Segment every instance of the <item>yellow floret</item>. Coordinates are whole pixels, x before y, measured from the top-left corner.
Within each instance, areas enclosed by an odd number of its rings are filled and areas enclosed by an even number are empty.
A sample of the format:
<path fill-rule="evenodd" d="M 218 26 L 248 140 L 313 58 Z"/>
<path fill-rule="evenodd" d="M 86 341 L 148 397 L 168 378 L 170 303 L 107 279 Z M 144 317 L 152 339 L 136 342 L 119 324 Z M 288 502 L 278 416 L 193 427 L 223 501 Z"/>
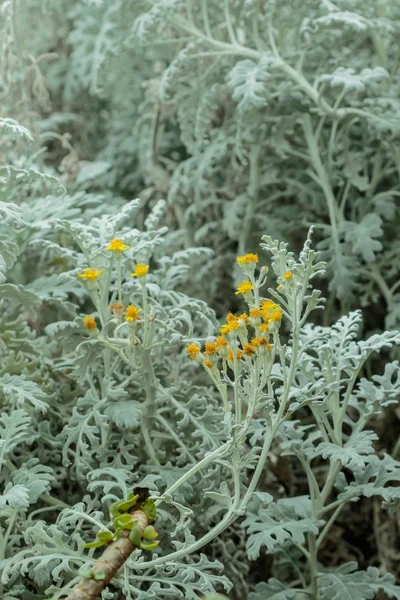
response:
<path fill-rule="evenodd" d="M 218 346 L 216 342 L 207 342 L 205 345 L 205 350 L 207 354 L 213 354 L 217 352 Z"/>
<path fill-rule="evenodd" d="M 89 330 L 93 330 L 97 328 L 96 320 L 95 319 L 92 315 L 86 315 L 82 320 L 85 327 Z"/>
<path fill-rule="evenodd" d="M 255 349 L 251 343 L 245 343 L 243 346 L 243 351 L 245 355 L 250 356 L 254 354 L 255 353 Z"/>
<path fill-rule="evenodd" d="M 129 322 L 133 322 L 137 320 L 138 319 L 140 319 L 139 314 L 141 311 L 141 309 L 132 304 L 128 306 L 127 307 L 125 313 L 125 321 Z"/>
<path fill-rule="evenodd" d="M 189 357 L 192 361 L 193 360 L 197 357 L 200 352 L 200 350 L 199 345 L 198 347 L 196 343 L 192 343 L 188 345 L 187 345 L 186 349 L 189 355 Z"/>
<path fill-rule="evenodd" d="M 135 265 L 135 269 L 133 273 L 132 272 L 131 277 L 136 277 L 141 278 L 145 277 L 149 269 L 149 265 L 141 264 L 139 263 Z"/>
<path fill-rule="evenodd" d="M 217 349 L 221 349 L 223 347 L 227 346 L 228 344 L 227 340 L 226 340 L 222 335 L 217 337 Z"/>
<path fill-rule="evenodd" d="M 241 294 L 246 294 L 252 291 L 253 290 L 253 286 L 250 280 L 245 280 L 238 285 L 237 290 L 235 293 L 236 295 Z"/>
<path fill-rule="evenodd" d="M 250 254 L 242 255 L 244 256 L 239 256 L 236 258 L 236 262 L 240 265 L 242 265 L 252 263 L 258 263 L 258 255 L 249 253 Z"/>
<path fill-rule="evenodd" d="M 78 278 L 89 281 L 93 281 L 100 277 L 103 271 L 102 269 L 97 269 L 93 267 L 91 267 L 84 269 L 79 275 L 78 273 Z"/>
<path fill-rule="evenodd" d="M 107 250 L 115 252 L 121 252 L 130 248 L 130 246 L 129 245 L 125 245 L 122 239 L 112 239 L 109 244 L 109 246 L 105 249 Z"/>

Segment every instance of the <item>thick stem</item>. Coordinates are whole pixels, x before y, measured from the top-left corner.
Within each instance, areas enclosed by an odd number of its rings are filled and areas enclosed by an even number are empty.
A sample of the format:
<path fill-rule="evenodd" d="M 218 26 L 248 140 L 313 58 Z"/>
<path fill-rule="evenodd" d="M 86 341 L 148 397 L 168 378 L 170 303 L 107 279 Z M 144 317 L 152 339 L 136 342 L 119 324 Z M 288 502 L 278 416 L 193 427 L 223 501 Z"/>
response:
<path fill-rule="evenodd" d="M 100 558 L 96 561 L 91 569 L 92 577 L 88 578 L 84 577 L 73 587 L 66 600 L 96 600 L 130 555 L 137 547 L 129 540 L 129 530 L 124 530 L 116 541 L 107 546 Z M 132 516 L 137 522 L 137 526 L 142 534 L 149 523 L 145 513 L 141 510 L 136 509 L 131 512 Z"/>

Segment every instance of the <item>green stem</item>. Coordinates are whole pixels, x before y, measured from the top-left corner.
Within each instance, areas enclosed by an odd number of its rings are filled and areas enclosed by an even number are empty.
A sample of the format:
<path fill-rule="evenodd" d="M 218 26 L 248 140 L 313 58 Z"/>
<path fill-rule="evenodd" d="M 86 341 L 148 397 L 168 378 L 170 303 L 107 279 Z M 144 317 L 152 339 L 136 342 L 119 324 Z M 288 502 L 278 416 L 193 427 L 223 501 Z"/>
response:
<path fill-rule="evenodd" d="M 309 534 L 308 538 L 310 559 L 309 560 L 310 571 L 311 583 L 311 591 L 313 600 L 319 600 L 318 581 L 317 545 L 316 540 L 315 534 Z"/>
<path fill-rule="evenodd" d="M 342 502 L 336 507 L 336 509 L 329 519 L 328 521 L 319 535 L 316 544 L 317 542 L 317 551 L 327 534 L 329 530 L 335 521 L 338 515 L 339 515 L 345 504 L 346 503 Z"/>
<path fill-rule="evenodd" d="M 239 239 L 238 250 L 239 254 L 244 254 L 247 249 L 248 240 L 252 229 L 252 225 L 256 208 L 257 207 L 259 184 L 259 160 L 261 149 L 261 144 L 254 144 L 251 146 L 249 159 L 250 167 L 248 191 L 249 198 L 249 202 L 247 203 L 246 212 L 243 225 Z"/>

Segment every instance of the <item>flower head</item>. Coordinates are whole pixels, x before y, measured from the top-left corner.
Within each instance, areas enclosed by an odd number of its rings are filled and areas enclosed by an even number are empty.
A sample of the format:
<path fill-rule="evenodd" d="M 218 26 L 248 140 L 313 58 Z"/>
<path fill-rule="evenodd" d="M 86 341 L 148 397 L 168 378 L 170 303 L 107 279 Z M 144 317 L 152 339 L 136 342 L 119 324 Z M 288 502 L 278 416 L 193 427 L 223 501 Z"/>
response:
<path fill-rule="evenodd" d="M 237 256 L 236 261 L 239 265 L 243 265 L 251 263 L 258 263 L 258 255 L 249 253 L 249 254 L 244 255 L 242 256 Z"/>
<path fill-rule="evenodd" d="M 112 239 L 106 249 L 107 250 L 118 253 L 126 250 L 130 248 L 130 246 L 129 245 L 125 245 L 122 239 Z"/>
<path fill-rule="evenodd" d="M 253 286 L 250 280 L 245 280 L 238 285 L 237 290 L 235 293 L 236 295 L 241 294 L 245 295 L 246 294 L 253 290 Z"/>
<path fill-rule="evenodd" d="M 82 320 L 85 327 L 89 330 L 93 330 L 97 328 L 96 320 L 95 319 L 92 315 L 86 315 Z"/>
<path fill-rule="evenodd" d="M 292 271 L 288 271 L 284 273 L 282 274 L 284 275 L 282 275 L 285 280 L 288 281 L 292 279 L 293 275 Z"/>
<path fill-rule="evenodd" d="M 217 349 L 219 350 L 222 348 L 227 346 L 228 344 L 227 340 L 221 335 L 217 337 Z"/>
<path fill-rule="evenodd" d="M 114 302 L 110 304 L 109 308 L 112 313 L 116 316 L 121 317 L 125 310 L 125 305 L 119 302 Z"/>
<path fill-rule="evenodd" d="M 269 332 L 269 327 L 268 323 L 261 323 L 258 328 L 262 333 L 266 333 Z"/>
<path fill-rule="evenodd" d="M 205 359 L 203 364 L 210 369 L 214 366 L 213 365 L 208 359 Z"/>
<path fill-rule="evenodd" d="M 227 317 L 227 323 L 221 326 L 220 331 L 221 335 L 226 335 L 230 333 L 232 331 L 237 331 L 239 327 L 239 322 L 237 317 L 231 313 L 228 313 Z"/>
<path fill-rule="evenodd" d="M 91 267 L 84 269 L 79 275 L 78 273 L 78 278 L 89 281 L 93 281 L 100 277 L 103 271 L 102 269 L 97 269 L 93 267 Z"/>
<path fill-rule="evenodd" d="M 218 347 L 217 343 L 213 341 L 214 342 L 206 342 L 205 346 L 205 350 L 207 354 L 215 354 L 217 351 Z"/>
<path fill-rule="evenodd" d="M 256 318 L 261 317 L 262 314 L 260 309 L 256 307 L 251 309 L 249 315 L 250 313 L 250 318 Z"/>
<path fill-rule="evenodd" d="M 135 270 L 131 275 L 131 277 L 136 277 L 141 278 L 145 277 L 149 269 L 149 265 L 139 263 L 135 265 Z"/>
<path fill-rule="evenodd" d="M 253 345 L 250 343 L 245 343 L 243 346 L 243 351 L 245 355 L 250 356 L 254 354 L 255 353 L 255 349 Z"/>
<path fill-rule="evenodd" d="M 265 323 L 279 322 L 282 318 L 283 313 L 282 308 L 271 300 L 265 300 L 261 302 L 261 307 L 262 317 Z"/>
<path fill-rule="evenodd" d="M 139 314 L 141 311 L 141 309 L 132 304 L 128 306 L 127 307 L 125 313 L 125 321 L 129 322 L 133 322 L 139 319 L 140 319 Z"/>
<path fill-rule="evenodd" d="M 195 360 L 198 355 L 199 355 L 200 351 L 199 345 L 198 347 L 197 344 L 193 342 L 193 343 L 187 345 L 186 349 L 189 355 L 189 357 L 191 360 Z"/>
<path fill-rule="evenodd" d="M 257 337 L 253 337 L 251 340 L 251 345 L 253 348 L 257 348 L 261 346 L 262 344 L 262 338 Z"/>
<path fill-rule="evenodd" d="M 249 321 L 249 316 L 245 313 L 243 313 L 237 317 L 239 324 L 247 325 Z"/>

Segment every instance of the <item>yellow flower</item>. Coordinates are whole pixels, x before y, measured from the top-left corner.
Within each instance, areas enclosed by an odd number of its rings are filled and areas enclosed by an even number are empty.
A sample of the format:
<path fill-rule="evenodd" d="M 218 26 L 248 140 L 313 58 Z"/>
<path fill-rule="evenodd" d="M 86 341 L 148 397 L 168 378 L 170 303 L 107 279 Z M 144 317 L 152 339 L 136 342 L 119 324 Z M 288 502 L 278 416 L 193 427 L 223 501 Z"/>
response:
<path fill-rule="evenodd" d="M 138 319 L 140 319 L 139 314 L 141 311 L 141 309 L 132 304 L 128 306 L 127 307 L 125 313 L 125 321 L 129 322 L 133 322 L 137 320 Z"/>
<path fill-rule="evenodd" d="M 263 333 L 265 333 L 269 331 L 269 328 L 268 323 L 263 323 L 257 328 Z"/>
<path fill-rule="evenodd" d="M 227 346 L 228 344 L 227 340 L 226 340 L 222 335 L 217 337 L 217 348 L 220 349 L 223 347 Z"/>
<path fill-rule="evenodd" d="M 257 318 L 261 316 L 261 310 L 258 308 L 252 308 L 250 311 L 250 317 L 253 318 Z"/>
<path fill-rule="evenodd" d="M 141 278 L 145 277 L 149 269 L 149 265 L 141 264 L 139 263 L 135 265 L 135 269 L 134 273 L 131 274 L 131 277 L 136 277 Z"/>
<path fill-rule="evenodd" d="M 272 312 L 268 320 L 268 322 L 276 322 L 281 321 L 282 317 L 282 310 L 278 305 Z"/>
<path fill-rule="evenodd" d="M 105 249 L 115 252 L 121 252 L 126 250 L 130 248 L 130 246 L 129 245 L 125 245 L 122 239 L 112 239 L 109 244 L 109 246 Z"/>
<path fill-rule="evenodd" d="M 95 319 L 92 315 L 86 315 L 82 320 L 85 327 L 89 330 L 93 330 L 97 328 L 96 320 Z"/>
<path fill-rule="evenodd" d="M 246 294 L 253 290 L 253 286 L 250 280 L 245 280 L 238 285 L 237 290 L 235 293 L 236 295 L 241 294 Z"/>
<path fill-rule="evenodd" d="M 288 271 L 285 273 L 283 273 L 283 278 L 287 281 L 292 279 L 293 275 L 292 271 Z"/>
<path fill-rule="evenodd" d="M 218 347 L 216 342 L 207 342 L 205 345 L 205 350 L 207 354 L 213 354 L 217 352 Z"/>
<path fill-rule="evenodd" d="M 250 356 L 254 354 L 255 353 L 255 349 L 251 343 L 245 343 L 243 346 L 243 351 L 245 355 Z"/>
<path fill-rule="evenodd" d="M 258 255 L 256 254 L 247 254 L 243 256 L 239 256 L 236 258 L 236 262 L 240 265 L 242 265 L 252 263 L 258 263 Z"/>
<path fill-rule="evenodd" d="M 245 313 L 243 313 L 237 317 L 238 322 L 239 321 L 241 321 L 246 325 L 247 325 L 249 321 L 249 318 L 247 314 Z"/>
<path fill-rule="evenodd" d="M 84 269 L 79 275 L 78 273 L 78 278 L 90 281 L 93 281 L 100 277 L 103 271 L 102 269 L 97 269 L 93 267 L 92 267 Z"/>
<path fill-rule="evenodd" d="M 203 364 L 210 369 L 214 366 L 213 365 L 208 359 L 205 359 Z"/>
<path fill-rule="evenodd" d="M 267 323 L 276 322 L 281 320 L 282 316 L 282 308 L 271 300 L 265 300 L 261 302 L 261 309 L 263 320 Z"/>
<path fill-rule="evenodd" d="M 189 355 L 190 360 L 194 360 L 200 352 L 200 348 L 194 343 L 190 343 L 192 344 L 187 345 L 186 349 Z"/>
<path fill-rule="evenodd" d="M 262 338 L 259 338 L 255 337 L 251 339 L 251 344 L 254 348 L 258 348 L 261 344 L 262 346 Z"/>
<path fill-rule="evenodd" d="M 220 329 L 220 333 L 224 335 L 228 334 L 232 331 L 237 331 L 239 327 L 238 317 L 229 312 L 226 318 L 227 320 L 227 324 L 222 325 Z"/>

